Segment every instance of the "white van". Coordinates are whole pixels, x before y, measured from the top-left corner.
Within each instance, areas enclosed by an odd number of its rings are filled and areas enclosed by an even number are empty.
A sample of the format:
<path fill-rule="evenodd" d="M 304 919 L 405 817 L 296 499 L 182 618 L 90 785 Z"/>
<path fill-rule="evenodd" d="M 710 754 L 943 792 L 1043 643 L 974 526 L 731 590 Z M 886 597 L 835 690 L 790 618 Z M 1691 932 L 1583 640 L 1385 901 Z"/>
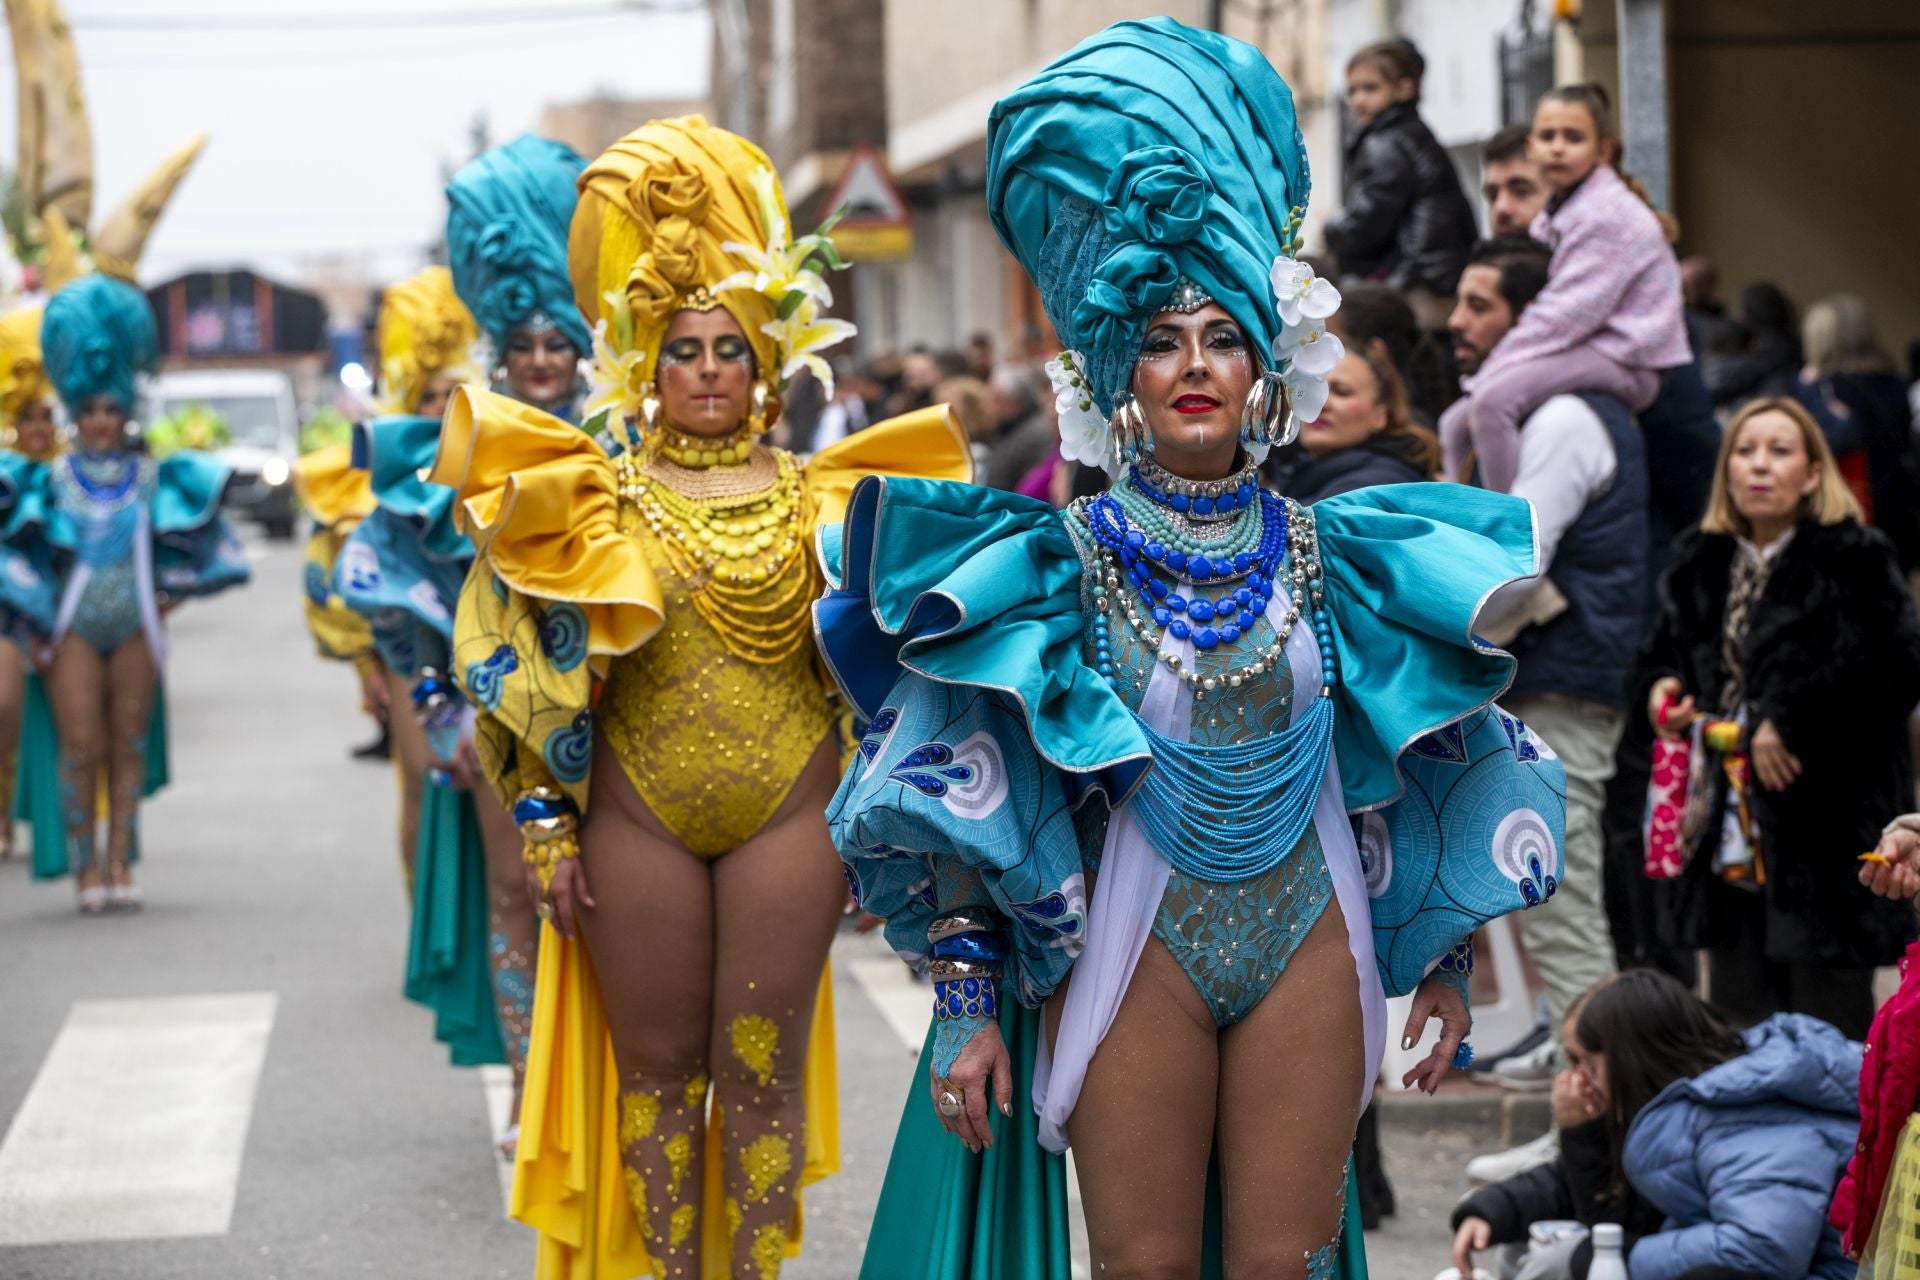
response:
<path fill-rule="evenodd" d="M 292 381 L 286 373 L 269 369 L 172 370 L 158 375 L 147 400 L 151 421 L 200 405 L 222 416 L 230 430 L 230 442 L 215 452 L 233 470 L 223 504 L 263 525 L 271 538 L 290 538 L 294 532 L 295 508 L 291 480 L 293 463 L 298 459 L 298 413 Z"/>

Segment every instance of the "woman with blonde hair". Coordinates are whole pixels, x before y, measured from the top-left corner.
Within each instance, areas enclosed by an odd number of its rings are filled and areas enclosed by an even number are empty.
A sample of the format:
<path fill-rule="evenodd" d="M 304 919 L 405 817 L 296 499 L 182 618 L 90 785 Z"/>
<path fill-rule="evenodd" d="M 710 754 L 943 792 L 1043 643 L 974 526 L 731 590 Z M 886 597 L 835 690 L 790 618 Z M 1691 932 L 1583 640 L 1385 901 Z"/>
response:
<path fill-rule="evenodd" d="M 1726 431 L 1704 520 L 1680 538 L 1638 684 L 1656 732 L 1670 740 L 1693 730 L 1697 779 L 1683 830 L 1687 860 L 1668 895 L 1670 942 L 1709 951 L 1709 998 L 1744 1026 L 1779 1012 L 1811 1013 L 1859 1039 L 1872 1017 L 1872 968 L 1895 961 L 1912 932 L 1911 913 L 1868 892 L 1856 879 L 1856 856 L 1875 844 L 1886 816 L 1912 809 L 1911 763 L 1904 722 L 1920 695 L 1920 626 L 1886 538 L 1866 527 L 1818 424 L 1791 398 L 1767 397 L 1746 404 Z"/>
<path fill-rule="evenodd" d="M 1904 571 L 1920 568 L 1920 485 L 1916 485 L 1912 414 L 1905 383 L 1895 374 L 1893 363 L 1878 338 L 1865 302 L 1855 294 L 1828 295 L 1809 309 L 1801 329 L 1806 362 L 1793 385 L 1794 396 L 1820 426 L 1838 460 L 1839 469 L 1864 511 L 1864 520 L 1887 533 Z"/>

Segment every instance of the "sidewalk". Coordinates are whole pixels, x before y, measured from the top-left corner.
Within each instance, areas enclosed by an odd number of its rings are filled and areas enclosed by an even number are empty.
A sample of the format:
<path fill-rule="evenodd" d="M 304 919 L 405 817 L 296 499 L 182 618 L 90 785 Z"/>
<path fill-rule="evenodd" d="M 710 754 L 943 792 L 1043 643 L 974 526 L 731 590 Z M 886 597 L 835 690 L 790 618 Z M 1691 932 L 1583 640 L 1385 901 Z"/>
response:
<path fill-rule="evenodd" d="M 1550 1116 L 1547 1092 L 1523 1094 L 1452 1078 L 1432 1097 L 1387 1086 L 1379 1091 L 1381 1141 L 1386 1168 L 1396 1194 L 1397 1212 L 1366 1238 L 1370 1274 L 1377 1280 L 1426 1280 L 1450 1265 L 1451 1232 L 1447 1224 L 1452 1208 L 1470 1186 L 1463 1169 L 1470 1158 L 1533 1139 L 1545 1131 Z"/>

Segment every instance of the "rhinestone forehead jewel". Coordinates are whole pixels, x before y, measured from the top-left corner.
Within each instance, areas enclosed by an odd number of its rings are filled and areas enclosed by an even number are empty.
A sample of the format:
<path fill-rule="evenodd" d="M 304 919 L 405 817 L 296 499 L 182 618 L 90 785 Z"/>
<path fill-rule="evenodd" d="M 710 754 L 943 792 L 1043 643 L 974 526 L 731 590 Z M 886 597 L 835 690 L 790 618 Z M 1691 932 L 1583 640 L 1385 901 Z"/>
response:
<path fill-rule="evenodd" d="M 1211 303 L 1213 299 L 1203 286 L 1183 275 L 1176 282 L 1165 304 L 1160 309 L 1161 313 L 1172 312 L 1190 314 Z"/>

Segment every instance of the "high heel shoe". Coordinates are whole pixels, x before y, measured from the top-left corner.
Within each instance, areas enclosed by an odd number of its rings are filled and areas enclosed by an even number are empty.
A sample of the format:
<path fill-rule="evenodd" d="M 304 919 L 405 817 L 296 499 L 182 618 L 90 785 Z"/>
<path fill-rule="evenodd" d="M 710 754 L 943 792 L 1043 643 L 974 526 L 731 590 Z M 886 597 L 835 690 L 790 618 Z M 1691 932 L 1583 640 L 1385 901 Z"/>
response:
<path fill-rule="evenodd" d="M 77 908 L 83 916 L 97 916 L 103 914 L 108 907 L 109 895 L 105 885 L 96 885 L 79 889 L 77 893 Z"/>
<path fill-rule="evenodd" d="M 113 909 L 123 911 L 139 911 L 144 903 L 144 894 L 140 887 L 124 879 L 129 873 L 125 863 L 109 867 L 109 882 L 107 888 L 107 903 Z"/>

